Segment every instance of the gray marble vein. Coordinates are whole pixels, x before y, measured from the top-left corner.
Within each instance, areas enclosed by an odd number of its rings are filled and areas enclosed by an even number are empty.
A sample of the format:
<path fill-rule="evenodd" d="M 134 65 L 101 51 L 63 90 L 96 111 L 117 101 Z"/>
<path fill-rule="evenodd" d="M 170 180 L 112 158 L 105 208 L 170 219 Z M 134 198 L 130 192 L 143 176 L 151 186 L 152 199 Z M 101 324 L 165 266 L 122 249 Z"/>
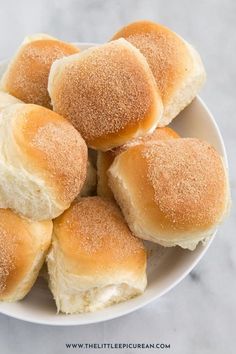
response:
<path fill-rule="evenodd" d="M 236 88 L 236 2 L 232 0 L 200 0 L 196 1 L 184 0 L 175 1 L 159 0 L 96 0 L 39 0 L 35 1 L 29 0 L 0 0 L 0 59 L 8 58 L 12 55 L 25 35 L 37 32 L 46 32 L 69 41 L 103 42 L 110 38 L 114 31 L 124 24 L 137 19 L 151 19 L 167 25 L 179 33 L 196 46 L 201 53 L 208 75 L 208 81 L 201 95 L 214 115 L 222 132 L 228 152 L 230 169 L 230 179 L 233 202 L 236 196 Z M 236 352 L 235 330 L 236 326 L 236 211 L 233 204 L 230 217 L 220 229 L 215 240 L 207 253 L 200 263 L 188 277 L 172 291 L 159 300 L 132 314 L 104 323 L 80 327 L 62 328 L 34 325 L 0 315 L 0 353 L 5 354 L 21 353 L 25 354 L 62 354 L 71 352 L 65 348 L 65 342 L 163 342 L 171 344 L 171 349 L 163 350 L 163 353 L 190 354 L 232 354 Z M 144 350 L 139 352 L 153 353 L 158 351 Z M 122 353 L 135 353 L 135 351 L 129 350 Z"/>

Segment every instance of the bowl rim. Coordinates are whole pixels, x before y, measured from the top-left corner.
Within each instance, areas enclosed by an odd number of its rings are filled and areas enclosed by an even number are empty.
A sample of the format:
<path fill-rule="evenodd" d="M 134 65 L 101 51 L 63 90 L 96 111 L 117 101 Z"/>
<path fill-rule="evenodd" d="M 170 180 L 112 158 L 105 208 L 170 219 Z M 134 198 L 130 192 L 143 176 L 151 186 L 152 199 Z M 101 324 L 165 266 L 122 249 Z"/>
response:
<path fill-rule="evenodd" d="M 31 318 L 29 315 L 25 316 L 22 315 L 9 313 L 9 311 L 0 308 L 0 314 L 6 315 L 12 318 L 36 324 L 56 326 L 75 326 L 93 324 L 102 322 L 110 320 L 124 316 L 129 314 L 143 307 L 160 298 L 167 293 L 172 289 L 178 285 L 196 266 L 207 251 L 211 244 L 217 232 L 217 229 L 210 239 L 206 242 L 205 246 L 193 262 L 187 267 L 183 273 L 179 276 L 168 286 L 156 295 L 154 294 L 148 298 L 141 301 L 137 304 L 132 305 L 130 308 L 126 308 L 122 309 L 119 313 L 114 313 L 110 312 L 105 314 L 102 314 L 95 319 L 93 317 L 79 322 L 78 318 L 71 317 L 71 322 L 64 323 L 61 317 L 58 317 L 58 320 L 53 320 L 48 319 L 44 320 L 43 319 Z M 225 146 L 222 135 L 218 126 L 212 114 L 202 99 L 198 96 L 196 96 L 195 99 L 203 108 L 206 112 L 210 121 L 213 125 L 216 132 L 220 147 L 222 151 L 222 155 L 227 171 L 228 169 L 228 160 Z M 73 42 L 74 45 L 87 47 L 99 45 L 98 43 L 82 42 Z M 8 62 L 8 60 L 0 60 L 0 66 Z"/>

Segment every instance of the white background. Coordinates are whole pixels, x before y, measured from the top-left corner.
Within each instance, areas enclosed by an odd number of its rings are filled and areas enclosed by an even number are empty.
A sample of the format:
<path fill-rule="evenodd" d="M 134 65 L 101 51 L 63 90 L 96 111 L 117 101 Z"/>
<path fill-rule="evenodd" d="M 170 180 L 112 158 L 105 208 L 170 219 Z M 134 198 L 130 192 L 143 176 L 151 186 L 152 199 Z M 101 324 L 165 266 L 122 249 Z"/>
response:
<path fill-rule="evenodd" d="M 230 178 L 233 199 L 235 197 L 236 179 L 236 60 L 236 0 L 182 0 L 178 1 L 158 0 L 125 0 L 121 1 L 109 0 L 104 1 L 48 0 L 0 0 L 0 59 L 8 58 L 12 55 L 25 35 L 37 32 L 45 32 L 65 40 L 71 41 L 106 42 L 120 26 L 137 19 L 151 19 L 167 25 L 191 42 L 201 53 L 208 75 L 208 81 L 201 95 L 214 115 L 225 139 L 230 162 Z M 83 352 L 78 350 L 66 350 L 65 342 L 147 342 L 171 343 L 171 348 L 157 352 L 183 354 L 224 354 L 232 354 L 236 352 L 235 336 L 236 320 L 236 240 L 235 209 L 231 208 L 231 215 L 221 228 L 208 253 L 192 273 L 177 287 L 161 299 L 130 315 L 104 323 L 80 327 L 60 328 L 43 326 L 26 323 L 0 315 L 0 354 L 20 353 L 25 354 L 62 354 L 72 352 Z M 141 350 L 136 352 L 151 354 L 154 350 Z M 121 353 L 135 353 L 135 351 L 128 350 Z M 99 350 L 93 352 L 107 353 Z M 119 352 L 114 350 L 108 352 Z"/>

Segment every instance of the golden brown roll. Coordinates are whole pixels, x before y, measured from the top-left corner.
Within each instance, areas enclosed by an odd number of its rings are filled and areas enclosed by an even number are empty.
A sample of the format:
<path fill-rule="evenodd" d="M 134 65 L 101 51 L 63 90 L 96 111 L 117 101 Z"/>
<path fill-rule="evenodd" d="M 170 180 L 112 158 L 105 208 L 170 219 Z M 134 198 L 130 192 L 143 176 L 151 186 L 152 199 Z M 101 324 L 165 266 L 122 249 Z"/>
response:
<path fill-rule="evenodd" d="M 0 114 L 2 110 L 7 107 L 13 104 L 17 103 L 21 103 L 23 101 L 21 101 L 15 97 L 4 92 L 0 91 Z"/>
<path fill-rule="evenodd" d="M 15 104 L 6 108 L 1 112 L 0 121 L 0 208 L 9 208 L 31 219 L 40 220 L 55 218 L 71 205 L 70 204 L 79 193 L 84 183 L 86 175 L 87 159 L 87 148 L 85 143 L 76 129 L 66 120 L 56 113 L 43 107 L 31 104 Z"/>
<path fill-rule="evenodd" d="M 122 144 L 134 137 L 141 136 L 154 130 L 162 115 L 163 109 L 162 101 L 158 92 L 154 78 L 146 60 L 139 50 L 123 39 L 91 48 L 81 53 L 60 59 L 54 62 L 50 71 L 48 88 L 54 110 L 68 119 L 78 130 L 89 146 L 95 149 L 105 151 Z"/>
<path fill-rule="evenodd" d="M 80 201 L 74 204 L 58 218 L 54 220 L 53 239 L 52 247 L 47 259 L 49 275 L 49 284 L 55 300 L 58 312 L 72 313 L 94 311 L 109 305 L 123 301 L 142 293 L 146 286 L 146 252 L 142 242 L 131 233 L 121 213 L 116 205 L 99 197 L 80 198 Z"/>
<path fill-rule="evenodd" d="M 26 38 L 11 61 L 1 81 L 1 89 L 20 99 L 26 103 L 32 103 L 44 106 L 48 108 L 51 108 L 50 100 L 47 89 L 49 71 L 52 64 L 55 60 L 72 54 L 78 53 L 79 49 L 73 45 L 44 34 L 36 34 Z"/>
<path fill-rule="evenodd" d="M 179 135 L 172 129 L 168 127 L 163 128 L 157 128 L 152 134 L 148 134 L 142 137 L 136 138 L 121 146 L 112 150 L 104 152 L 98 150 L 97 161 L 97 175 L 98 179 L 97 186 L 97 194 L 102 197 L 108 198 L 109 199 L 113 199 L 113 194 L 108 184 L 108 180 L 107 171 L 111 165 L 117 155 L 122 152 L 127 150 L 129 147 L 145 142 L 159 140 L 163 140 L 175 138 L 179 138 Z"/>
<path fill-rule="evenodd" d="M 193 250 L 199 242 L 204 240 L 211 236 L 225 215 L 229 204 L 229 194 L 227 176 L 225 168 L 221 158 L 214 148 L 207 143 L 197 139 L 181 138 L 137 145 L 118 155 L 108 171 L 109 184 L 117 201 L 121 208 L 130 228 L 136 236 L 168 247 L 177 245 Z"/>
<path fill-rule="evenodd" d="M 10 210 L 8 209 L 0 209 L 0 301 L 6 301 L 13 302 L 21 299 L 29 292 L 37 277 L 40 269 L 44 261 L 51 242 L 52 228 L 52 221 L 35 222 L 22 218 Z"/>
<path fill-rule="evenodd" d="M 166 27 L 150 21 L 137 21 L 122 28 L 113 36 L 112 41 L 122 37 L 138 48 L 146 58 L 152 71 L 161 94 L 164 106 L 164 113 L 161 119 L 158 123 L 158 126 L 164 126 L 169 124 L 173 118 L 190 103 L 197 94 L 205 81 L 205 71 L 200 56 L 194 48 L 177 34 Z"/>

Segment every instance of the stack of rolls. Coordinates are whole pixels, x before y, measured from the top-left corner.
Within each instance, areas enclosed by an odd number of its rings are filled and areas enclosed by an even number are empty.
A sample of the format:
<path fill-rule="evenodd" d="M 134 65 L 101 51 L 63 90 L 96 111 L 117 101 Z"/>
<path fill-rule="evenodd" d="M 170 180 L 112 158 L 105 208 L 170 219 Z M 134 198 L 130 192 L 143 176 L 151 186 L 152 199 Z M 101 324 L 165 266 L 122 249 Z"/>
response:
<path fill-rule="evenodd" d="M 51 220 L 65 211 L 82 189 L 86 179 L 87 159 L 87 147 L 79 132 L 64 118 L 46 107 L 50 107 L 50 100 L 47 89 L 48 76 L 51 65 L 54 60 L 63 56 L 73 54 L 79 51 L 75 46 L 45 35 L 38 35 L 25 39 L 14 58 L 10 62 L 1 82 L 0 105 L 0 215 L 0 300 L 9 301 L 21 300 L 30 290 L 36 280 L 51 245 L 53 224 Z"/>
<path fill-rule="evenodd" d="M 45 260 L 48 268 L 48 283 L 56 303 L 57 310 L 67 314 L 95 311 L 142 294 L 147 286 L 147 252 L 142 240 L 147 240 L 165 247 L 179 246 L 193 251 L 199 243 L 209 239 L 225 216 L 229 205 L 229 190 L 227 172 L 222 158 L 210 144 L 195 138 L 182 137 L 167 125 L 194 99 L 205 81 L 205 70 L 199 55 L 193 47 L 178 35 L 164 26 L 147 21 L 139 21 L 120 29 L 109 42 L 81 51 L 75 46 L 44 34 L 34 35 L 26 38 L 9 64 L 2 78 L 0 86 L 0 212 L 0 301 L 14 301 L 22 299 L 33 285 Z"/>

